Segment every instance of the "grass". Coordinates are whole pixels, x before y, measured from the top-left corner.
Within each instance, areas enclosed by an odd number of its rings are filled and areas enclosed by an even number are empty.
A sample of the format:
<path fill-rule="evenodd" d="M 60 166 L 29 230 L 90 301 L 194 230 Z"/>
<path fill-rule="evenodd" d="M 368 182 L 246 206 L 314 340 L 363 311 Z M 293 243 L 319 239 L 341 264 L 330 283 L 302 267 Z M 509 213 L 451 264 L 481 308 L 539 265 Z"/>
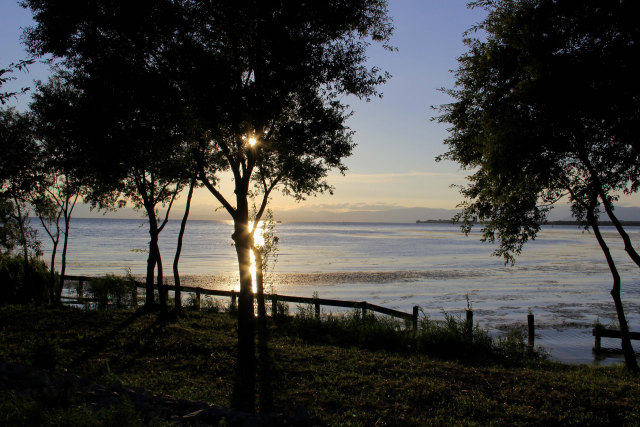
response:
<path fill-rule="evenodd" d="M 555 424 L 640 425 L 640 384 L 637 377 L 618 367 L 570 366 L 538 360 L 504 358 L 498 351 L 494 357 L 448 359 L 447 355 L 430 356 L 414 348 L 390 346 L 392 342 L 407 343 L 400 338 L 386 338 L 376 343 L 369 338 L 353 339 L 360 334 L 375 336 L 375 329 L 388 335 L 378 324 L 368 332 L 353 325 L 351 330 L 339 327 L 339 323 L 356 322 L 354 316 L 317 323 L 310 315 L 283 319 L 271 324 L 272 376 L 276 407 L 284 411 L 300 404 L 326 425 L 482 425 L 489 424 L 528 425 Z M 205 401 L 220 406 L 229 406 L 232 387 L 236 340 L 234 317 L 226 313 L 192 312 L 174 322 L 160 321 L 155 314 L 141 314 L 126 310 L 90 311 L 39 308 L 28 306 L 0 306 L 0 360 L 29 363 L 51 369 L 63 369 L 104 382 L 118 381 L 176 397 Z M 35 402 L 24 402 L 3 391 L 0 418 L 10 411 L 16 418 L 31 413 L 28 409 Z M 122 414 L 118 412 L 99 415 L 107 419 L 117 419 Z M 83 414 L 84 408 L 70 408 Z M 43 354 L 52 355 L 49 361 Z"/>

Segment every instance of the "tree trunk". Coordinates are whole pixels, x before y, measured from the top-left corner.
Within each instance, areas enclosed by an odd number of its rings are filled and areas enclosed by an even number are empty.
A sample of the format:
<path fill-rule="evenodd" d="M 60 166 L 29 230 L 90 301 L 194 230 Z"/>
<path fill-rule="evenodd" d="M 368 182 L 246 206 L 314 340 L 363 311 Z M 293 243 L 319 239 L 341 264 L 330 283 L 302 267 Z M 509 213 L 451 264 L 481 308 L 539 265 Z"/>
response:
<path fill-rule="evenodd" d="M 238 206 L 237 215 L 234 219 L 234 232 L 233 236 L 238 260 L 240 280 L 240 289 L 238 305 L 238 351 L 236 369 L 236 376 L 232 398 L 232 406 L 236 409 L 251 413 L 255 411 L 255 392 L 256 372 L 255 339 L 252 282 L 250 270 L 250 260 L 251 240 L 248 225 L 248 210 L 245 199 L 244 205 Z M 238 198 L 241 203 L 241 197 Z"/>
<path fill-rule="evenodd" d="M 165 289 L 163 283 L 163 272 L 161 256 L 158 243 L 158 239 L 156 237 L 155 246 L 156 255 L 157 277 L 157 284 L 159 299 L 160 308 L 161 312 L 166 312 L 167 308 L 167 295 L 168 293 Z"/>
<path fill-rule="evenodd" d="M 185 210 L 179 232 L 177 246 L 173 264 L 173 270 L 175 290 L 175 307 L 176 313 L 180 313 L 182 308 L 181 301 L 181 285 L 178 266 L 182 248 L 183 238 L 190 209 L 190 205 L 196 180 L 195 176 L 191 181 L 187 198 Z"/>
<path fill-rule="evenodd" d="M 19 225 L 19 229 L 21 234 L 23 255 L 23 292 L 26 292 L 25 298 L 28 300 L 35 297 L 39 299 L 40 298 L 33 295 L 35 288 L 31 282 L 29 264 L 28 242 L 25 227 L 25 222 L 26 220 L 23 216 L 21 207 L 17 199 L 14 198 L 14 200 L 17 212 L 17 220 Z"/>
<path fill-rule="evenodd" d="M 263 262 L 262 255 L 260 251 L 256 246 L 252 246 L 252 251 L 254 255 L 255 262 L 256 278 L 256 297 L 258 309 L 258 315 L 259 323 L 266 319 L 266 310 L 264 294 L 263 269 Z"/>
<path fill-rule="evenodd" d="M 273 394 L 271 373 L 272 369 L 271 356 L 268 344 L 269 340 L 264 292 L 264 288 L 263 259 L 262 254 L 258 248 L 254 246 L 252 248 L 255 260 L 256 278 L 256 297 L 258 308 L 258 360 L 259 366 L 260 410 L 263 413 L 268 413 L 273 411 Z"/>
<path fill-rule="evenodd" d="M 157 233 L 153 233 L 153 228 L 151 224 L 151 218 L 150 221 L 150 227 L 149 231 L 151 239 L 149 245 L 149 251 L 147 263 L 146 288 L 145 308 L 151 308 L 155 305 L 154 298 L 154 284 L 156 260 L 156 254 L 155 247 L 158 238 Z"/>
<path fill-rule="evenodd" d="M 50 304 L 54 305 L 60 301 L 57 297 L 57 292 L 55 289 L 55 259 L 57 251 L 59 240 L 59 231 L 58 234 L 58 238 L 52 240 L 52 251 L 50 265 L 50 274 L 48 286 L 49 286 L 49 296 Z"/>
<path fill-rule="evenodd" d="M 608 216 L 616 228 L 616 229 L 623 240 L 625 250 L 631 259 L 640 267 L 640 256 L 634 248 L 630 238 L 624 229 L 624 228 L 618 219 L 615 215 L 612 207 L 608 200 L 602 191 L 600 193 L 600 197 L 603 203 L 603 205 Z"/>
<path fill-rule="evenodd" d="M 636 372 L 638 371 L 638 366 L 634 350 L 631 344 L 628 325 L 626 319 L 620 295 L 621 279 L 609 249 L 600 232 L 598 224 L 594 214 L 593 209 L 588 209 L 588 219 L 600 246 L 604 254 L 613 277 L 613 286 L 610 293 L 613 298 L 619 323 L 621 334 L 621 343 L 626 365 L 629 370 Z"/>
<path fill-rule="evenodd" d="M 57 291 L 57 301 L 59 304 L 61 297 L 62 292 L 64 285 L 64 277 L 66 273 L 66 259 L 68 243 L 68 239 L 70 224 L 69 226 L 70 220 L 70 215 L 65 212 L 65 228 L 64 233 L 63 248 L 61 258 L 61 269 L 60 282 L 59 287 Z"/>

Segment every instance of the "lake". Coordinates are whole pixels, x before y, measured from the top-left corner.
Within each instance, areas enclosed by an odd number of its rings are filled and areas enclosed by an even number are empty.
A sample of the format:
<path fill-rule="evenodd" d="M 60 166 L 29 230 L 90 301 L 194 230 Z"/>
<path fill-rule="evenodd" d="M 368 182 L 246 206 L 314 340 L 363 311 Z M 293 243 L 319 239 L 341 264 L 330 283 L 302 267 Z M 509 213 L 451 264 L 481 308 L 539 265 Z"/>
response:
<path fill-rule="evenodd" d="M 609 292 L 612 284 L 611 275 L 594 236 L 574 226 L 549 226 L 544 228 L 537 239 L 528 243 L 514 266 L 505 266 L 502 259 L 490 255 L 496 246 L 480 242 L 478 230 L 467 237 L 453 224 L 330 223 L 285 223 L 276 225 L 276 233 L 280 240 L 277 261 L 266 281 L 275 293 L 310 297 L 317 291 L 320 297 L 364 301 L 408 312 L 417 304 L 430 318 L 441 319 L 445 313 L 463 315 L 468 299 L 474 311 L 474 320 L 496 335 L 508 328 L 525 325 L 528 312 L 533 312 L 536 320 L 536 343 L 546 348 L 554 359 L 575 363 L 614 363 L 623 360 L 619 357 L 596 360 L 590 351 L 593 343 L 591 328 L 596 319 L 606 325 L 616 325 L 616 316 Z M 72 219 L 67 271 L 71 275 L 124 274 L 127 268 L 135 275 L 143 276 L 146 271 L 146 249 L 149 238 L 144 220 L 102 219 Z M 184 284 L 220 289 L 238 289 L 238 276 L 230 222 L 190 221 L 187 226 L 180 266 Z M 637 267 L 629 260 L 614 227 L 603 227 L 602 231 L 611 247 L 623 280 L 623 299 L 631 330 L 640 330 L 640 286 Z M 170 221 L 160 237 L 165 276 L 170 277 L 180 221 Z M 634 245 L 640 241 L 640 227 L 628 227 Z M 46 235 L 40 232 L 46 259 L 51 246 Z M 617 340 L 603 339 L 603 346 L 619 347 Z"/>

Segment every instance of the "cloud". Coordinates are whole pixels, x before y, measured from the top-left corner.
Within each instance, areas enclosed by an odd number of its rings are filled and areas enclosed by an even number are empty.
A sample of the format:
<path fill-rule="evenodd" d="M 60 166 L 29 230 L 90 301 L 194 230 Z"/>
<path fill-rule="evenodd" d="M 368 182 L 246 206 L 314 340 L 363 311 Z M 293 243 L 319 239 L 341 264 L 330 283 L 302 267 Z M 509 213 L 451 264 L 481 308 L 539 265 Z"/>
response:
<path fill-rule="evenodd" d="M 385 203 L 381 202 L 377 203 L 355 202 L 357 203 L 329 203 L 309 204 L 303 205 L 305 206 L 296 205 L 283 208 L 285 210 L 294 209 L 298 210 L 302 209 L 309 210 L 314 210 L 337 211 L 341 212 L 348 211 L 381 211 L 407 208 L 396 204 Z"/>
<path fill-rule="evenodd" d="M 457 173 L 424 172 L 410 171 L 412 172 L 394 173 L 360 174 L 356 173 L 352 174 L 347 172 L 345 176 L 338 174 L 333 174 L 328 178 L 332 181 L 347 181 L 350 183 L 362 183 L 366 184 L 381 183 L 388 183 L 391 181 L 400 181 L 409 178 L 413 179 L 418 178 L 423 178 L 444 179 L 458 181 L 463 181 L 466 175 Z"/>

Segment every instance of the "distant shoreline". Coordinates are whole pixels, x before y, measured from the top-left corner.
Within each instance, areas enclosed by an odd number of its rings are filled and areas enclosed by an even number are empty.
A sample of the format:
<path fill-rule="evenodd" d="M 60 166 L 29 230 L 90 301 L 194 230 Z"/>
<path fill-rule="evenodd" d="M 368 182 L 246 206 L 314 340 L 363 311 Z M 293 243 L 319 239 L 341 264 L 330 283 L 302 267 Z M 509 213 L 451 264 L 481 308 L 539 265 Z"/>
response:
<path fill-rule="evenodd" d="M 576 221 L 560 220 L 558 221 L 549 221 L 544 223 L 543 225 L 550 225 L 573 226 L 579 226 L 583 225 Z M 436 220 L 416 220 L 417 224 L 451 224 L 455 223 L 451 220 L 438 219 Z M 621 220 L 620 223 L 624 226 L 640 226 L 640 221 L 627 221 Z M 600 221 L 598 224 L 601 226 L 615 226 L 611 221 Z M 474 224 L 481 224 L 481 222 L 474 222 Z"/>

